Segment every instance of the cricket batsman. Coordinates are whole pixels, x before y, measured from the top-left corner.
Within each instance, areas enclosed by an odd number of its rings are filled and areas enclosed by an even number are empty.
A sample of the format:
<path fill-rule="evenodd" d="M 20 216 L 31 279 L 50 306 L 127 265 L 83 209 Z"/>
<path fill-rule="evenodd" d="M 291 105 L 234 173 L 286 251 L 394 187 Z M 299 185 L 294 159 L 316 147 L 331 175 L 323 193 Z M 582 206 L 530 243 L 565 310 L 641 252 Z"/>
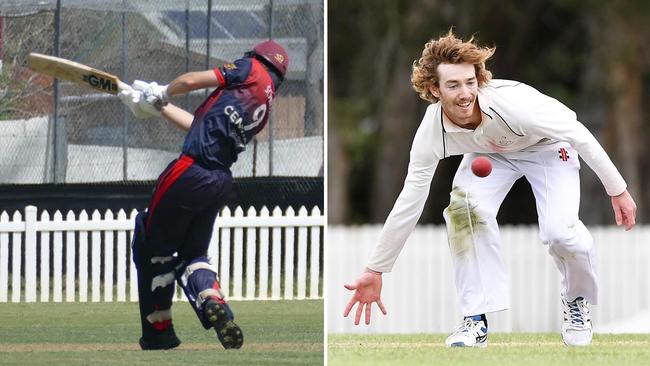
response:
<path fill-rule="evenodd" d="M 427 42 L 420 58 L 413 63 L 411 82 L 421 98 L 430 102 L 413 142 L 407 176 L 402 190 L 382 229 L 380 237 L 363 273 L 354 283 L 344 286 L 355 293 L 343 311 L 346 317 L 357 302 L 355 324 L 359 324 L 364 308 L 366 325 L 370 323 L 371 306 L 374 301 L 385 315 L 387 311 L 381 301 L 382 273 L 390 272 L 401 250 L 421 215 L 438 161 L 452 155 L 465 154 L 453 180 L 449 205 L 444 211 L 456 287 L 463 319 L 458 327 L 446 340 L 446 345 L 453 347 L 486 347 L 488 331 L 487 313 L 505 310 L 509 307 L 508 279 L 501 255 L 497 213 L 504 198 L 516 180 L 524 176 L 531 185 L 535 197 L 539 224 L 539 235 L 561 274 L 561 299 L 564 314 L 561 334 L 564 344 L 571 346 L 586 346 L 592 342 L 590 304 L 597 304 L 598 289 L 592 236 L 578 217 L 580 189 L 579 178 L 579 155 L 598 176 L 611 200 L 617 225 L 623 225 L 629 231 L 635 223 L 636 206 L 621 175 L 594 136 L 578 121 L 575 113 L 558 101 L 521 82 L 492 79 L 484 63 L 495 53 L 495 48 L 479 47 L 472 37 L 468 42 L 458 39 L 451 29 L 446 36 Z M 476 177 L 469 168 L 477 155 L 488 157 L 493 168 L 491 174 L 484 178 Z"/>
<path fill-rule="evenodd" d="M 210 70 L 183 74 L 166 85 L 135 80 L 131 88 L 121 92 L 119 97 L 137 117 L 162 116 L 175 125 L 188 131 L 179 158 L 171 162 L 158 178 L 148 210 L 137 214 L 133 243 L 133 255 L 138 274 L 139 301 L 142 333 L 139 343 L 143 350 L 170 349 L 181 344 L 173 329 L 171 309 L 176 280 L 180 284 L 205 329 L 214 328 L 223 348 L 240 348 L 243 343 L 243 332 L 234 321 L 234 315 L 220 286 L 216 269 L 211 263 L 207 253 L 215 219 L 221 208 L 232 183 L 231 166 L 249 142 L 267 123 L 276 91 L 286 74 L 289 61 L 285 49 L 274 41 L 267 41 L 259 44 L 235 62 Z M 209 87 L 216 88 L 193 114 L 169 103 L 170 97 Z"/>

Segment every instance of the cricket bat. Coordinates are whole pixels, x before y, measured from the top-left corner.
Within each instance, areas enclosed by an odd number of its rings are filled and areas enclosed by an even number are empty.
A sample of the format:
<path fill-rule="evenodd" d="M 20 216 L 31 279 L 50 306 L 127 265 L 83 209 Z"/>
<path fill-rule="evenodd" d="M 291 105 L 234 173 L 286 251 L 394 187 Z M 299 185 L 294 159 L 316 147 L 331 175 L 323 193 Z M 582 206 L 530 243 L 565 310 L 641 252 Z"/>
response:
<path fill-rule="evenodd" d="M 33 71 L 51 76 L 61 80 L 64 80 L 87 86 L 101 92 L 117 95 L 120 90 L 130 88 L 129 85 L 121 81 L 117 76 L 88 66 L 80 63 L 57 57 L 45 55 L 37 53 L 30 53 L 28 57 L 28 67 Z"/>

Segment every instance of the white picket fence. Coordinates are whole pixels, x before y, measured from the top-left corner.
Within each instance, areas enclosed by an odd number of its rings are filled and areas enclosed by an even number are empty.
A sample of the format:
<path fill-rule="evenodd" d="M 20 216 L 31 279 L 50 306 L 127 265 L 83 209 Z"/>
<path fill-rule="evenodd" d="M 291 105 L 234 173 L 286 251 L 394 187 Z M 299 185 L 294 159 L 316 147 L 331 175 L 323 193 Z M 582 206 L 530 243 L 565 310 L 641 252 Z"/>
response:
<path fill-rule="evenodd" d="M 387 316 L 382 315 L 374 304 L 370 326 L 353 324 L 354 312 L 347 319 L 341 315 L 352 294 L 342 286 L 354 281 L 362 271 L 379 237 L 381 225 L 355 227 L 329 226 L 327 237 L 327 278 L 326 307 L 329 333 L 446 333 L 452 331 L 462 318 L 459 310 L 446 229 L 438 226 L 418 226 L 405 245 L 391 273 L 383 274 L 382 301 L 388 312 Z M 650 226 L 639 226 L 627 232 L 618 227 L 598 227 L 590 228 L 596 247 L 596 266 L 599 278 L 599 304 L 591 308 L 595 332 L 621 333 L 636 332 L 647 333 L 650 325 Z M 491 331 L 502 332 L 559 332 L 562 320 L 560 300 L 560 274 L 539 238 L 537 226 L 505 226 L 500 229 L 503 258 L 508 270 L 510 283 L 510 310 L 487 315 Z"/>
<path fill-rule="evenodd" d="M 0 215 L 0 302 L 93 301 L 137 301 L 137 283 L 130 245 L 134 227 L 135 209 L 128 216 L 122 209 L 116 214 L 109 210 L 103 216 L 95 210 L 90 217 L 84 210 L 77 217 L 71 210 L 65 217 L 57 210 L 52 217 L 44 210 L 37 220 L 37 207 L 27 206 L 23 214 L 17 210 L 11 217 L 4 210 Z M 232 212 L 225 207 L 215 222 L 208 254 L 219 271 L 221 286 L 231 300 L 322 298 L 322 270 L 321 266 L 322 242 L 325 219 L 317 206 L 310 212 L 303 206 L 296 213 L 291 207 L 284 212 L 277 206 L 271 213 L 265 206 L 258 212 L 252 207 L 245 212 L 239 207 Z M 177 290 L 176 301 L 184 296 Z"/>

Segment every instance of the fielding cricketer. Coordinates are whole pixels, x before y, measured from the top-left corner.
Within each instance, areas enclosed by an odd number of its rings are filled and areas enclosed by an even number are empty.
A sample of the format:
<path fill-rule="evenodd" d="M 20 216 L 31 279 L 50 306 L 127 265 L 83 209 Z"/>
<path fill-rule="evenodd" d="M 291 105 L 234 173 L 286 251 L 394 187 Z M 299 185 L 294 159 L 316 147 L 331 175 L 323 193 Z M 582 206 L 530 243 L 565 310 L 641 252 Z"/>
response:
<path fill-rule="evenodd" d="M 387 312 L 381 301 L 382 273 L 389 272 L 423 210 L 438 161 L 449 156 L 464 154 L 453 181 L 449 205 L 444 211 L 460 309 L 464 317 L 460 325 L 446 340 L 446 346 L 469 347 L 487 347 L 488 326 L 485 314 L 509 309 L 508 281 L 500 250 L 499 232 L 496 217 L 502 201 L 517 179 L 525 177 L 531 185 L 536 201 L 540 235 L 562 276 L 561 293 L 564 315 L 562 338 L 566 345 L 582 346 L 591 344 L 592 332 L 589 305 L 597 303 L 598 287 L 596 279 L 593 239 L 579 217 L 579 155 L 598 176 L 611 200 L 617 225 L 624 225 L 627 231 L 635 224 L 636 206 L 621 175 L 594 136 L 578 121 L 575 113 L 560 102 L 521 82 L 492 79 L 484 63 L 494 54 L 495 48 L 479 47 L 472 38 L 465 43 L 450 32 L 444 36 L 426 43 L 420 59 L 414 62 L 411 81 L 421 98 L 431 102 L 416 133 L 410 153 L 410 161 L 404 186 L 384 225 L 379 240 L 362 275 L 346 289 L 355 291 L 343 314 L 347 316 L 358 301 L 355 324 L 359 323 L 364 306 L 366 324 L 370 323 L 371 304 L 376 301 L 383 314 Z M 493 167 L 492 173 L 483 179 L 472 175 L 470 164 L 478 155 L 488 157 Z"/>
<path fill-rule="evenodd" d="M 286 73 L 289 59 L 283 47 L 271 40 L 257 45 L 236 62 L 209 70 L 183 74 L 167 85 L 135 81 L 132 88 L 121 92 L 119 96 L 138 118 L 161 115 L 176 126 L 188 131 L 180 157 L 171 162 L 159 177 L 148 210 L 138 214 L 133 242 L 133 255 L 138 273 L 138 287 L 142 334 L 138 344 L 145 350 L 174 348 L 180 344 L 172 324 L 171 308 L 176 280 L 180 284 L 205 329 L 214 328 L 224 348 L 240 348 L 243 343 L 243 335 L 219 285 L 216 268 L 210 263 L 207 253 L 215 219 L 221 208 L 232 183 L 231 166 L 248 143 L 267 123 L 274 96 Z M 169 103 L 169 97 L 208 87 L 216 88 L 193 114 Z"/>

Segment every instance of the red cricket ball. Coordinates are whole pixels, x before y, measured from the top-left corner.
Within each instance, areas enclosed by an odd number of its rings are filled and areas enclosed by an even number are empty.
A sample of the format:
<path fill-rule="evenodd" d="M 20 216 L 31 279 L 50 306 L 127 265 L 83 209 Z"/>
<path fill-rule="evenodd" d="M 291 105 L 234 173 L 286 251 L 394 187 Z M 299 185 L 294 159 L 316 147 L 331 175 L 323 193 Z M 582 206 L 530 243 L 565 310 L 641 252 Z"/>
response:
<path fill-rule="evenodd" d="M 479 177 L 487 177 L 491 173 L 492 169 L 492 165 L 489 159 L 483 156 L 479 156 L 473 160 L 471 165 L 471 169 L 474 174 Z"/>

